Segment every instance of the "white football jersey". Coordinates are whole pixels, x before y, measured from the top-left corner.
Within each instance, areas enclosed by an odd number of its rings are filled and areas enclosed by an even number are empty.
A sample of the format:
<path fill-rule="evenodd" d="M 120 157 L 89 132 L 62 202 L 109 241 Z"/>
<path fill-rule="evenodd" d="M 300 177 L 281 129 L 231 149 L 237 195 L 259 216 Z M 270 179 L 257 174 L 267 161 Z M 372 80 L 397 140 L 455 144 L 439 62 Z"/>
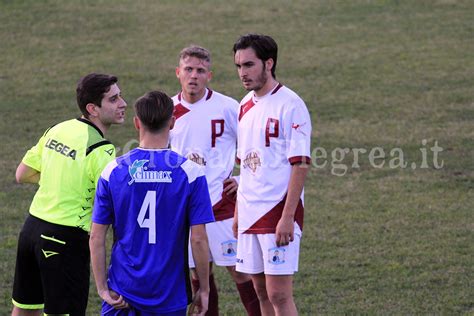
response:
<path fill-rule="evenodd" d="M 237 197 L 239 232 L 246 233 L 274 233 L 278 221 L 281 217 L 288 189 L 292 164 L 300 162 L 310 163 L 310 156 L 311 120 L 305 103 L 296 93 L 279 83 L 275 88 L 266 95 L 259 98 L 255 96 L 253 91 L 247 94 L 241 102 L 239 111 L 237 161 L 240 165 L 240 179 Z M 303 218 L 303 192 L 294 218 L 302 230 Z"/>
<path fill-rule="evenodd" d="M 238 101 L 212 90 L 208 89 L 202 99 L 192 104 L 185 101 L 180 92 L 172 98 L 175 106 L 174 114 L 176 122 L 170 134 L 170 145 L 173 150 L 202 166 L 207 180 L 216 221 L 222 220 L 233 217 L 235 204 L 225 193 L 223 196 L 223 181 L 231 176 L 233 170 L 235 159 L 237 132 L 237 119 Z"/>

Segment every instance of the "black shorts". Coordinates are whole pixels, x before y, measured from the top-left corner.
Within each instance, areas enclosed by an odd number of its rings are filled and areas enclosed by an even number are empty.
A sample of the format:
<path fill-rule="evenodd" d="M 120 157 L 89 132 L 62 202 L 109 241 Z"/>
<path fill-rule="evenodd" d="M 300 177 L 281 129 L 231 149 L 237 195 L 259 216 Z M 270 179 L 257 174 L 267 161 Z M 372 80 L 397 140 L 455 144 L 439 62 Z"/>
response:
<path fill-rule="evenodd" d="M 90 265 L 89 238 L 88 233 L 79 228 L 53 224 L 29 215 L 20 233 L 17 254 L 15 274 L 12 297 L 14 306 L 26 309 L 43 309 L 46 314 L 56 314 L 85 315 L 89 291 Z"/>

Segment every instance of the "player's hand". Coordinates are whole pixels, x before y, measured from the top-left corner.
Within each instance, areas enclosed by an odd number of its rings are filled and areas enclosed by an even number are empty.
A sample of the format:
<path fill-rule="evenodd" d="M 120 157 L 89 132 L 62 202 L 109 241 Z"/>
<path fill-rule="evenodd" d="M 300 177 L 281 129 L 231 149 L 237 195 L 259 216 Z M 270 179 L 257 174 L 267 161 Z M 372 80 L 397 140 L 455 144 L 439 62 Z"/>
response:
<path fill-rule="evenodd" d="M 208 307 L 209 291 L 205 292 L 203 292 L 200 288 L 195 294 L 193 301 L 189 308 L 187 315 L 190 316 L 204 316 L 208 309 Z"/>
<path fill-rule="evenodd" d="M 282 246 L 286 246 L 291 242 L 294 240 L 294 220 L 295 219 L 282 217 L 279 221 L 276 227 L 276 233 L 275 231 L 276 239 L 276 244 L 278 247 Z"/>
<path fill-rule="evenodd" d="M 238 188 L 238 184 L 236 180 L 233 178 L 229 178 L 225 180 L 224 179 L 223 185 L 224 183 L 224 188 L 223 190 L 227 195 L 232 196 L 236 194 Z"/>
<path fill-rule="evenodd" d="M 107 303 L 116 309 L 122 309 L 129 308 L 129 306 L 127 302 L 123 299 L 122 295 L 120 295 L 114 291 L 113 290 L 105 289 L 99 293 L 99 296 Z"/>

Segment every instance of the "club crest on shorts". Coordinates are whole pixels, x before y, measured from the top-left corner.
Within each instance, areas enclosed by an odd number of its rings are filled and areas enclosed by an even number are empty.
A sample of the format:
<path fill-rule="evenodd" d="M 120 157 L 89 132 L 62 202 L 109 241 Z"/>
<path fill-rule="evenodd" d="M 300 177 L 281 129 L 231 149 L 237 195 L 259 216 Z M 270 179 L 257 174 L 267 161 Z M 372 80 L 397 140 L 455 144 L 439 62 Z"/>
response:
<path fill-rule="evenodd" d="M 268 262 L 271 264 L 277 265 L 285 263 L 285 255 L 286 249 L 285 249 L 281 247 L 275 247 L 268 249 Z"/>
<path fill-rule="evenodd" d="M 243 164 L 244 168 L 248 168 L 254 173 L 256 172 L 257 168 L 261 166 L 261 159 L 256 151 L 252 151 L 248 153 L 243 161 Z"/>
<path fill-rule="evenodd" d="M 228 240 L 221 243 L 222 252 L 223 256 L 230 257 L 236 256 L 237 240 L 233 239 L 235 240 Z"/>
<path fill-rule="evenodd" d="M 135 160 L 129 168 L 129 172 L 131 179 L 127 184 L 130 185 L 134 183 L 154 183 L 152 182 L 161 183 L 172 183 L 171 171 L 147 170 L 148 168 L 144 165 L 150 161 L 145 159 L 146 160 Z"/>

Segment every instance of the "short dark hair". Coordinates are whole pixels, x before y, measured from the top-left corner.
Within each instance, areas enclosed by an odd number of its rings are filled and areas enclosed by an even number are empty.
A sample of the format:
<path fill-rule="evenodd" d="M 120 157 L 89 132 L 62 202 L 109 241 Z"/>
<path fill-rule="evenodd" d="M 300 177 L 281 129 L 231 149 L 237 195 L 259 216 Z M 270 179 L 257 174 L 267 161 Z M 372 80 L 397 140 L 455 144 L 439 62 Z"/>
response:
<path fill-rule="evenodd" d="M 195 57 L 199 59 L 204 60 L 210 63 L 211 63 L 211 56 L 210 51 L 200 46 L 194 45 L 190 45 L 190 46 L 183 48 L 180 53 L 178 63 L 187 57 Z"/>
<path fill-rule="evenodd" d="M 151 91 L 136 100 L 134 106 L 135 112 L 139 119 L 150 132 L 157 132 L 164 128 L 173 115 L 174 105 L 172 100 L 166 93 L 159 91 Z"/>
<path fill-rule="evenodd" d="M 104 96 L 110 89 L 110 87 L 118 82 L 118 78 L 112 75 L 95 73 L 90 73 L 79 80 L 76 90 L 77 103 L 82 114 L 87 118 L 90 116 L 86 108 L 87 104 L 92 103 L 100 107 L 101 107 L 101 102 Z"/>
<path fill-rule="evenodd" d="M 273 59 L 273 66 L 271 72 L 273 78 L 276 78 L 276 70 L 278 49 L 278 45 L 272 37 L 266 35 L 258 34 L 247 34 L 240 37 L 234 44 L 233 48 L 234 56 L 238 49 L 239 50 L 246 49 L 250 47 L 255 51 L 257 57 L 264 62 L 271 58 Z"/>

